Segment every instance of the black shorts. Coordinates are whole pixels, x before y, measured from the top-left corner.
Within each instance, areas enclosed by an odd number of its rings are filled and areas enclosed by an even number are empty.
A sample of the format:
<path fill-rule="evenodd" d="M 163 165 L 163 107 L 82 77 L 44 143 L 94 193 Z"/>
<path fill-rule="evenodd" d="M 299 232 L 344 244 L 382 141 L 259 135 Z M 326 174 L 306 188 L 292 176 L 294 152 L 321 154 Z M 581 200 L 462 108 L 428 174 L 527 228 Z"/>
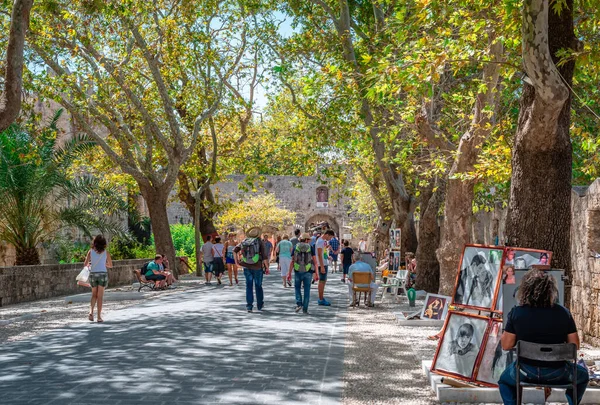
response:
<path fill-rule="evenodd" d="M 224 259 L 220 257 L 218 258 L 214 258 L 213 263 L 213 271 L 218 278 L 221 275 L 225 272 L 225 266 L 223 260 Z"/>
<path fill-rule="evenodd" d="M 166 276 L 162 275 L 153 274 L 149 276 L 145 276 L 146 280 L 149 280 L 158 281 L 166 279 Z"/>

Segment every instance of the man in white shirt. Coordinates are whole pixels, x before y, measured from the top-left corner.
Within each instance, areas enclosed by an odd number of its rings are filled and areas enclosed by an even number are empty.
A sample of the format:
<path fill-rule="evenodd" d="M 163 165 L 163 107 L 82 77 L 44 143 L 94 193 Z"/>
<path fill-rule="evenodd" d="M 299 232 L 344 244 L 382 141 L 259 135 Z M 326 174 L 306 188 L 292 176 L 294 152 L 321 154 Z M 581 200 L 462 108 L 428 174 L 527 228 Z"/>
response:
<path fill-rule="evenodd" d="M 210 285 L 213 273 L 213 269 L 212 265 L 214 260 L 213 251 L 213 244 L 211 241 L 212 237 L 208 234 L 206 242 L 203 245 L 201 249 L 202 253 L 202 260 L 204 268 L 205 274 L 205 284 Z"/>
<path fill-rule="evenodd" d="M 358 250 L 361 252 L 365 252 L 366 250 L 367 245 L 365 240 L 363 239 L 365 238 L 361 238 L 358 246 Z"/>
<path fill-rule="evenodd" d="M 328 255 L 327 242 L 336 235 L 333 230 L 328 229 L 321 237 L 316 240 L 315 247 L 315 256 L 317 260 L 317 272 L 319 277 L 318 292 L 319 297 L 318 301 L 318 305 L 327 306 L 331 305 L 328 301 L 324 299 L 324 290 L 327 279 L 328 263 Z"/>

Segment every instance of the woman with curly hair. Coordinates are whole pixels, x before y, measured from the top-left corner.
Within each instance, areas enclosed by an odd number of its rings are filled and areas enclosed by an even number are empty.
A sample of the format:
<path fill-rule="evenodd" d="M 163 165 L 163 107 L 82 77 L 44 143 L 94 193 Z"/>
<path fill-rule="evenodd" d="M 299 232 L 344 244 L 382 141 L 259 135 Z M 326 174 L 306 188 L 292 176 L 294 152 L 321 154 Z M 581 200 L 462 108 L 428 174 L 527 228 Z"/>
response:
<path fill-rule="evenodd" d="M 541 344 L 550 344 L 573 343 L 579 348 L 580 341 L 575 323 L 568 309 L 556 303 L 558 292 L 555 279 L 547 272 L 533 268 L 524 275 L 517 296 L 519 305 L 513 308 L 508 315 L 506 327 L 501 339 L 503 350 L 511 350 L 519 340 Z M 521 358 L 521 381 L 533 383 L 551 382 L 555 384 L 571 384 L 572 366 L 564 362 L 540 362 Z M 501 395 L 505 404 L 516 404 L 516 363 L 512 362 L 503 372 L 498 383 Z M 565 390 L 569 405 L 579 404 L 585 392 L 589 378 L 587 370 L 577 365 L 577 397 L 574 401 L 572 389 Z"/>

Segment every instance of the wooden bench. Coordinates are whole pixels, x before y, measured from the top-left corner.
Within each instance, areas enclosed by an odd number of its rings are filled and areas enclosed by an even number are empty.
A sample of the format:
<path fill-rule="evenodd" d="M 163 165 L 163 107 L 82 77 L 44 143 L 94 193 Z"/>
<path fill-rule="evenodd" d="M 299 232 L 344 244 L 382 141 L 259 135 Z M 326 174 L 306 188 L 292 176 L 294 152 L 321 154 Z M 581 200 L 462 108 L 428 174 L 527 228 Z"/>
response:
<path fill-rule="evenodd" d="M 139 283 L 140 287 L 138 288 L 138 292 L 140 292 L 143 288 L 147 288 L 150 290 L 154 290 L 155 288 L 155 282 L 152 280 L 147 280 L 144 275 L 141 274 L 141 269 L 135 269 L 133 271 Z"/>

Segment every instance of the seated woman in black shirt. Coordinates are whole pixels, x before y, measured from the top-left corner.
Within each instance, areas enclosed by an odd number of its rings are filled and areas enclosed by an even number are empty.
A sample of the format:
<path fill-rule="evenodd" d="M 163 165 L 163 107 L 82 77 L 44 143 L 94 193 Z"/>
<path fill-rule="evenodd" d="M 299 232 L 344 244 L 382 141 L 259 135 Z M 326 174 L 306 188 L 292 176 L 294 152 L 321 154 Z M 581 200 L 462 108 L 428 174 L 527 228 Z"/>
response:
<path fill-rule="evenodd" d="M 517 296 L 519 306 L 513 308 L 508 315 L 506 327 L 501 339 L 502 347 L 505 351 L 514 348 L 518 340 L 542 344 L 575 343 L 579 349 L 580 343 L 575 323 L 569 311 L 565 308 L 555 303 L 558 292 L 554 278 L 544 271 L 534 269 L 527 272 L 522 281 Z M 539 362 L 521 359 L 521 381 L 526 382 L 550 382 L 558 384 L 567 384 L 571 383 L 572 366 L 564 362 L 551 363 L 547 362 Z M 516 363 L 512 362 L 502 374 L 498 383 L 501 395 L 505 404 L 511 405 L 516 404 Z M 588 371 L 579 365 L 577 371 L 577 404 L 579 404 L 584 394 L 589 378 Z M 574 405 L 572 390 L 566 390 L 568 404 Z"/>

